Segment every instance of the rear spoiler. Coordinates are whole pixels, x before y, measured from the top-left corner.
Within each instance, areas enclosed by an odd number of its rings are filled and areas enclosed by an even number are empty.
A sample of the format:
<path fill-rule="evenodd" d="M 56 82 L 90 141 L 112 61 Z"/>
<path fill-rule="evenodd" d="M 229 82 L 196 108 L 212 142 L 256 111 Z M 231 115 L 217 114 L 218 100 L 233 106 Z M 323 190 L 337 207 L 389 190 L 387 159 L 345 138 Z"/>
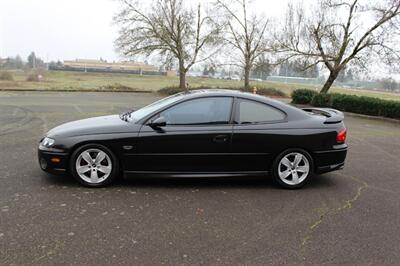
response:
<path fill-rule="evenodd" d="M 343 121 L 344 117 L 344 114 L 341 112 L 337 110 L 328 108 L 302 108 L 302 110 L 315 114 L 321 115 L 326 117 L 326 121 L 323 123 L 328 124 L 339 123 Z"/>

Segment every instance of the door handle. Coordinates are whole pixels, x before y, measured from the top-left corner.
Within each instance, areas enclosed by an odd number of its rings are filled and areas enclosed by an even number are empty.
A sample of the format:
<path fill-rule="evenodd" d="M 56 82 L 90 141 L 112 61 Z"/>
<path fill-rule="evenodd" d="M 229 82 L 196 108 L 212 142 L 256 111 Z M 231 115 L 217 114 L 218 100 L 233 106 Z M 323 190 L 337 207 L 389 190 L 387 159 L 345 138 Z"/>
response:
<path fill-rule="evenodd" d="M 228 140 L 228 136 L 226 135 L 218 135 L 214 137 L 213 140 L 215 142 L 219 143 L 226 142 Z"/>

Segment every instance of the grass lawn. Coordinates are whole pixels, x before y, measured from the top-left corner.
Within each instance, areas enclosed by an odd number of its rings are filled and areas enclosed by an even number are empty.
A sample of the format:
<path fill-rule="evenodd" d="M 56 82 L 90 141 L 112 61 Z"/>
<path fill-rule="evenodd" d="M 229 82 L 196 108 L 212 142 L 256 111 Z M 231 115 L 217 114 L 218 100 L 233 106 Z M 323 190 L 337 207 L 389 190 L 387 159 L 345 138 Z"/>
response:
<path fill-rule="evenodd" d="M 0 89 L 46 89 L 50 90 L 54 89 L 71 90 L 111 89 L 115 87 L 123 86 L 138 90 L 143 90 L 156 91 L 167 86 L 179 85 L 178 77 L 154 76 L 144 76 L 124 74 L 113 74 L 93 73 L 73 72 L 51 71 L 46 72 L 42 81 L 38 82 L 27 82 L 26 78 L 28 74 L 22 71 L 12 72 L 15 81 L 0 81 Z M 188 77 L 187 81 L 190 87 L 196 87 L 201 86 L 238 88 L 244 85 L 242 81 L 224 80 Z M 251 86 L 270 88 L 274 88 L 284 91 L 288 96 L 293 90 L 302 88 L 319 90 L 320 86 L 300 84 L 264 81 L 262 82 L 253 82 Z M 374 97 L 391 100 L 395 100 L 400 101 L 400 94 L 373 91 L 349 89 L 334 87 L 329 91 L 341 93 Z"/>

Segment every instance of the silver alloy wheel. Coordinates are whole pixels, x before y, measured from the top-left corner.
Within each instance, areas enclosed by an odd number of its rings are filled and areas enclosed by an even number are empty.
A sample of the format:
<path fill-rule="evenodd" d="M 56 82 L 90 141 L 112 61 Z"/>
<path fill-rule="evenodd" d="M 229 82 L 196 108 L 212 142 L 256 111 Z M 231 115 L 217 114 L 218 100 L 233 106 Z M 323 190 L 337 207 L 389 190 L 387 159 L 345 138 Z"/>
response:
<path fill-rule="evenodd" d="M 112 163 L 110 157 L 106 153 L 99 149 L 87 149 L 80 153 L 80 154 L 76 160 L 76 171 L 80 178 L 86 182 L 93 184 L 97 184 L 102 182 L 106 180 L 110 175 L 112 171 Z"/>
<path fill-rule="evenodd" d="M 293 152 L 286 155 L 280 160 L 278 167 L 278 174 L 281 181 L 289 185 L 297 185 L 301 183 L 305 180 L 309 173 L 310 169 L 310 165 L 309 161 L 306 156 L 302 154 L 297 152 Z"/>

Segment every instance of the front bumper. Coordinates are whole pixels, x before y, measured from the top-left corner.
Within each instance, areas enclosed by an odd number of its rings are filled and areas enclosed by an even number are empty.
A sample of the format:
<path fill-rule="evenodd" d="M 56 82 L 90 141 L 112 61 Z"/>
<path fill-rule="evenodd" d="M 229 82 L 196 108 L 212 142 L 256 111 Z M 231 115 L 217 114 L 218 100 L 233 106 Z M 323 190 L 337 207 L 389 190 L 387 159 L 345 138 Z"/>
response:
<path fill-rule="evenodd" d="M 314 162 L 315 164 L 315 173 L 320 174 L 329 172 L 342 169 L 344 167 L 345 161 L 347 154 L 347 145 L 343 144 L 344 145 L 340 145 L 335 149 L 323 151 L 317 151 L 313 153 Z"/>
<path fill-rule="evenodd" d="M 44 171 L 49 173 L 56 174 L 60 174 L 68 172 L 69 165 L 69 155 L 68 153 L 64 153 L 45 151 L 38 149 L 38 160 L 40 168 Z"/>

